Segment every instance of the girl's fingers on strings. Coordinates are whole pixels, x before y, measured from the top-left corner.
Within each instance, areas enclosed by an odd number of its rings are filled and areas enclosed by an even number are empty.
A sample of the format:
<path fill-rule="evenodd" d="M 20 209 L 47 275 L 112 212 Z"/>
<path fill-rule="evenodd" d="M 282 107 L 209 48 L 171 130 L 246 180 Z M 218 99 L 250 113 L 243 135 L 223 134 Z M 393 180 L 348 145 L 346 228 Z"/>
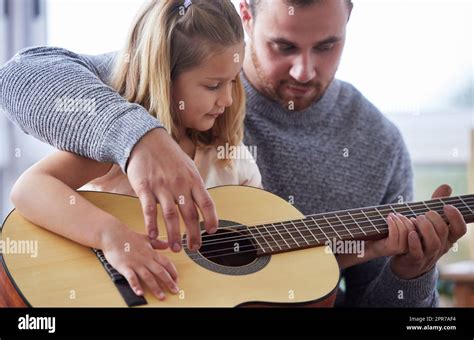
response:
<path fill-rule="evenodd" d="M 124 276 L 136 295 L 143 296 L 143 289 L 140 284 L 139 280 L 135 272 L 130 268 L 126 268 L 122 270 L 121 274 Z"/>
<path fill-rule="evenodd" d="M 164 300 L 165 296 L 164 292 L 162 288 L 157 281 L 154 275 L 150 272 L 148 268 L 144 267 L 141 267 L 136 271 L 140 277 L 155 296 L 157 298 L 160 300 Z"/>
<path fill-rule="evenodd" d="M 175 283 L 177 283 L 178 279 L 178 274 L 177 269 L 173 262 L 166 257 L 158 255 L 155 259 L 155 261 L 156 261 L 166 269 Z"/>
<path fill-rule="evenodd" d="M 149 262 L 147 267 L 152 274 L 158 279 L 158 282 L 157 282 L 160 287 L 164 287 L 168 288 L 169 291 L 175 294 L 179 291 L 178 287 L 175 282 L 172 278 L 170 274 L 165 267 L 163 267 L 159 262 L 153 260 L 153 261 Z"/>

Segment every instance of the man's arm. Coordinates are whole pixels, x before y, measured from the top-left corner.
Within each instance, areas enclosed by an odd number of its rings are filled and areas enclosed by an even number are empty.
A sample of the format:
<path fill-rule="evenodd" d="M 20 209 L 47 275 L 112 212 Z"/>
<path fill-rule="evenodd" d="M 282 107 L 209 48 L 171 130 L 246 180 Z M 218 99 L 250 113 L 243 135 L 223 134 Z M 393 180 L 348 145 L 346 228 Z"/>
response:
<path fill-rule="evenodd" d="M 90 58 L 76 54 L 65 49 L 44 47 L 36 47 L 22 51 L 0 68 L 0 105 L 9 117 L 13 121 L 25 132 L 34 136 L 61 150 L 65 150 L 102 162 L 113 162 L 120 165 L 123 171 L 133 147 L 146 133 L 155 128 L 162 127 L 159 121 L 153 117 L 141 106 L 127 102 L 115 91 L 106 84 L 113 61 L 113 55 L 109 54 Z"/>
<path fill-rule="evenodd" d="M 155 239 L 158 235 L 156 222 L 157 210 L 156 202 L 161 204 L 170 242 L 175 248 L 171 248 L 178 252 L 181 248 L 178 208 L 187 227 L 189 246 L 199 247 L 201 242 L 196 206 L 201 210 L 207 231 L 211 232 L 217 228 L 217 217 L 213 201 L 208 194 L 193 162 L 179 147 L 162 127 L 160 122 L 139 105 L 127 102 L 107 84 L 113 62 L 112 55 L 89 57 L 76 54 L 65 49 L 46 47 L 37 47 L 24 50 L 0 68 L 0 106 L 22 130 L 62 150 L 69 151 L 102 162 L 114 162 L 126 171 L 131 184 L 140 199 L 149 236 Z M 185 203 L 176 207 L 175 202 L 181 202 L 184 197 Z"/>

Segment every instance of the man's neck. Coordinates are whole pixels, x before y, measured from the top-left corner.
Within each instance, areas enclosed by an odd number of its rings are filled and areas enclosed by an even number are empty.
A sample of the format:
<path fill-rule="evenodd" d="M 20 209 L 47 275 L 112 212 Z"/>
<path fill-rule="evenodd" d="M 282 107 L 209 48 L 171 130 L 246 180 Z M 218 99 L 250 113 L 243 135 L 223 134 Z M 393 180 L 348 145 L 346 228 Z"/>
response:
<path fill-rule="evenodd" d="M 256 70 L 254 65 L 251 59 L 251 50 L 248 48 L 246 52 L 246 57 L 245 57 L 242 69 L 243 70 L 243 74 L 249 84 L 256 89 L 259 93 L 261 95 L 265 96 L 264 91 L 260 88 Z"/>

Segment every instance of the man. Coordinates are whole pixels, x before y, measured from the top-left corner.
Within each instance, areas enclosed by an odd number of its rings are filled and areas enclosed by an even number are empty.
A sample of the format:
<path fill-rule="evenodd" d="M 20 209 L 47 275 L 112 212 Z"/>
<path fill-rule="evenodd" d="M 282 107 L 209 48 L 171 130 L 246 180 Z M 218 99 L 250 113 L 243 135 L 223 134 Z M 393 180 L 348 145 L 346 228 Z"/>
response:
<path fill-rule="evenodd" d="M 249 39 L 242 77 L 247 94 L 246 144 L 258 146 L 257 162 L 261 170 L 264 188 L 288 200 L 304 213 L 308 214 L 411 200 L 413 195 L 411 165 L 409 156 L 399 131 L 351 85 L 334 79 L 344 47 L 347 25 L 352 9 L 352 2 L 343 0 L 242 0 L 240 6 L 242 20 Z M 0 102 L 12 119 L 25 130 L 58 147 L 101 161 L 112 161 L 121 165 L 140 199 L 150 237 L 156 237 L 156 202 L 170 207 L 183 194 L 189 198 L 179 207 L 192 242 L 200 243 L 195 203 L 201 211 L 209 232 L 218 225 L 213 203 L 205 190 L 194 165 L 153 118 L 142 108 L 127 102 L 105 85 L 111 66 L 111 56 L 80 56 L 62 49 L 37 48 L 25 51 L 0 70 Z M 437 213 L 431 212 L 417 220 L 417 233 L 410 233 L 408 254 L 382 258 L 343 270 L 346 289 L 338 295 L 337 305 L 354 306 L 437 306 L 437 295 L 435 287 L 437 277 L 436 262 L 467 229 L 458 209 L 446 207 L 445 212 L 449 220 L 448 226 Z M 54 100 L 59 97 L 80 98 L 86 95 L 95 99 L 96 114 L 91 116 L 51 117 Z M 178 227 L 178 210 L 167 209 L 164 214 L 168 232 Z M 442 186 L 433 194 L 437 197 L 449 195 L 449 187 Z M 108 126 L 111 132 L 102 134 L 103 126 Z M 69 142 L 67 136 L 75 135 L 75 139 Z M 170 237 L 169 242 L 180 242 Z"/>

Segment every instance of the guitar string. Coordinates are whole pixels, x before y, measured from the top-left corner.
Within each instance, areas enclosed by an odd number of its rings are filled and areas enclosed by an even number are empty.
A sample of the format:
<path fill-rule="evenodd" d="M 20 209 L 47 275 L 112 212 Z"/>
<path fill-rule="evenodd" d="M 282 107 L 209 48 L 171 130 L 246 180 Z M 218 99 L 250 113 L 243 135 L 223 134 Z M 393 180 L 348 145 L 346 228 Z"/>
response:
<path fill-rule="evenodd" d="M 328 227 L 318 229 L 330 229 L 325 231 L 313 228 L 311 232 L 304 226 L 301 227 L 306 229 L 301 229 L 296 226 L 295 225 L 292 231 L 301 234 L 301 236 L 293 234 L 289 230 L 285 231 L 267 232 L 260 233 L 260 235 L 253 234 L 248 227 L 245 231 L 249 232 L 249 235 L 243 235 L 241 234 L 235 235 L 236 231 L 221 232 L 218 236 L 222 236 L 226 234 L 234 234 L 234 236 L 228 237 L 216 237 L 217 235 L 207 235 L 214 238 L 211 240 L 203 241 L 203 245 L 215 245 L 221 243 L 225 243 L 232 241 L 246 240 L 250 237 L 264 250 L 268 248 L 272 249 L 271 243 L 278 246 L 283 245 L 285 241 L 298 244 L 297 240 L 304 240 L 304 242 L 309 243 L 307 238 L 310 236 L 316 240 L 316 242 L 321 243 L 321 240 L 328 239 L 327 234 L 329 234 L 333 238 L 336 236 L 341 239 L 340 234 L 344 237 L 361 233 L 359 230 L 362 230 L 362 234 L 366 235 L 365 231 L 368 230 L 373 232 L 370 236 L 376 235 L 374 227 L 375 225 L 379 227 L 379 234 L 381 229 L 384 233 L 388 228 L 386 221 L 387 220 L 378 218 L 383 223 L 373 223 L 370 225 L 354 228 L 352 229 L 352 233 L 341 229 L 338 233 L 334 228 Z M 282 241 L 277 241 L 274 236 L 278 236 Z M 303 231 L 306 235 L 306 237 L 300 232 Z M 466 208 L 460 207 L 461 211 Z M 289 238 L 284 234 L 287 234 L 291 237 Z M 186 240 L 183 240 L 183 244 L 185 244 Z M 264 244 L 266 243 L 270 246 L 268 247 Z M 472 214 L 465 213 L 465 215 L 470 215 Z M 267 238 L 270 234 L 271 239 Z M 265 242 L 261 242 L 259 239 L 263 240 Z M 286 239 L 281 235 L 285 235 Z"/>
<path fill-rule="evenodd" d="M 237 255 L 250 252 L 257 252 L 257 250 L 253 244 L 245 246 L 240 246 L 236 252 L 235 247 L 226 248 L 210 251 L 204 251 L 192 252 L 188 254 L 191 258 L 195 260 L 199 253 L 207 259 L 215 258 L 219 257 Z M 304 248 L 313 248 L 317 247 L 328 246 L 324 243 L 319 242 L 319 243 L 307 246 L 302 246 L 294 248 L 289 248 L 285 245 L 286 249 L 278 249 L 278 253 L 290 252 L 290 251 L 303 249 Z M 227 253 L 212 255 L 213 256 L 206 256 L 209 254 L 223 251 L 226 250 L 232 250 Z M 173 260 L 174 263 L 180 263 L 185 262 L 188 260 Z M 362 236 L 365 234 L 360 231 L 353 234 L 361 234 L 355 236 Z M 247 249 L 248 248 L 252 248 L 248 250 L 241 251 L 241 249 Z M 262 256 L 266 254 L 266 252 L 261 252 Z M 270 241 L 270 242 L 279 244 L 275 241 Z M 276 252 L 269 252 L 269 254 L 273 254 Z"/>
<path fill-rule="evenodd" d="M 277 250 L 277 252 L 282 252 L 293 249 L 310 248 L 310 247 L 321 246 L 325 245 L 325 242 L 328 241 L 333 242 L 329 238 L 325 238 L 324 243 L 318 240 L 317 244 L 310 244 L 301 246 L 297 242 L 293 241 L 297 246 L 296 248 L 286 245 L 279 243 L 276 241 L 269 240 L 267 244 L 274 243 L 280 247 Z M 253 248 L 249 251 L 256 251 L 256 250 L 253 244 L 246 246 L 239 246 L 239 251 L 236 251 L 234 247 L 227 248 L 210 251 L 202 251 L 201 254 L 208 254 L 217 252 L 221 252 L 227 250 L 232 250 L 231 252 L 208 257 L 206 255 L 206 258 L 218 257 L 222 256 L 233 255 L 238 255 L 247 251 L 240 251 L 240 249 L 245 248 Z M 357 236 L 366 236 L 363 232 L 357 230 L 354 234 Z M 385 226 L 381 228 L 384 232 L 389 228 L 386 224 Z M 334 234 L 330 236 L 334 239 L 337 234 L 335 232 L 331 232 Z M 248 236 L 241 239 L 244 240 L 248 240 Z M 304 238 L 300 236 L 295 238 L 300 238 L 298 239 Z M 276 251 L 270 251 L 270 253 L 274 253 Z M 343 236 L 350 236 L 348 234 Z M 338 239 L 343 240 L 342 237 Z M 264 250 L 262 254 L 266 253 Z M 226 243 L 224 242 L 218 242 L 221 243 Z M 195 254 L 194 252 L 190 254 Z M 377 234 L 373 234 L 372 236 Z"/>
<path fill-rule="evenodd" d="M 252 223 L 252 227 L 275 227 L 271 224 L 279 224 L 291 227 L 291 223 L 316 223 L 316 225 L 312 225 L 312 227 L 318 227 L 317 222 L 328 225 L 323 228 L 319 227 L 319 229 L 332 229 L 332 227 L 336 227 L 345 226 L 344 222 L 352 224 L 360 222 L 361 223 L 367 223 L 373 220 L 366 218 L 375 216 L 366 216 L 362 213 L 356 214 L 352 214 L 343 216 L 337 215 L 332 212 L 314 215 L 308 215 L 301 219 L 290 220 L 269 222 L 260 224 Z M 452 205 L 460 209 L 469 209 L 472 213 L 472 210 L 461 202 L 458 205 L 454 204 L 445 204 L 433 207 L 432 205 L 429 210 L 420 203 L 412 205 L 410 208 L 400 205 L 401 206 L 396 206 L 391 210 L 386 211 L 378 209 L 378 212 L 364 212 L 369 214 L 373 213 L 377 215 L 376 220 L 381 220 L 380 215 L 394 212 L 398 208 L 408 209 L 407 211 L 403 211 L 401 214 L 405 216 L 413 215 L 413 212 L 419 213 L 424 214 L 430 210 L 434 210 L 442 208 L 446 205 Z M 309 217 L 319 215 L 323 215 L 327 218 L 337 218 L 341 222 L 329 223 L 324 219 L 313 219 L 313 221 L 308 220 Z M 234 228 L 243 227 L 248 228 L 247 225 L 239 224 L 220 227 L 223 228 Z M 211 234 L 203 235 L 203 239 L 215 236 Z M 260 228 L 263 234 L 272 234 Z M 363 217 L 359 219 L 354 217 L 358 215 L 363 215 Z M 161 239 L 167 239 L 166 235 L 158 238 Z M 415 208 L 415 205 L 422 205 L 420 208 Z M 443 211 L 436 211 L 442 215 Z M 330 214 L 335 214 L 332 216 L 326 216 Z M 347 220 L 343 220 L 343 218 L 348 218 Z M 273 233 L 273 235 L 277 235 L 277 233 Z M 358 228 L 354 228 L 356 231 Z"/>
<path fill-rule="evenodd" d="M 302 219 L 300 220 L 293 220 L 289 221 L 289 225 L 287 221 L 280 222 L 268 223 L 265 225 L 258 225 L 252 228 L 254 231 L 258 227 L 266 227 L 266 226 L 275 228 L 276 232 L 271 232 L 260 229 L 259 232 L 262 236 L 279 236 L 280 234 L 273 224 L 280 224 L 285 227 L 287 226 L 293 230 L 299 232 L 303 231 L 307 234 L 309 232 L 318 232 L 317 236 L 323 234 L 320 230 L 325 230 L 329 232 L 334 232 L 333 228 L 343 226 L 349 230 L 345 224 L 341 223 L 327 223 L 330 221 L 320 220 L 318 221 L 324 226 L 319 226 L 316 219 L 312 219 L 315 221 L 305 221 L 309 223 L 302 222 L 307 219 Z M 386 225 L 386 220 L 381 218 L 377 212 L 377 219 L 354 219 L 350 218 L 346 220 L 342 220 L 340 221 L 352 224 L 356 223 L 370 223 L 370 225 L 361 227 L 359 226 L 355 227 L 349 231 L 358 231 L 359 229 L 372 230 L 377 227 Z M 421 207 L 421 209 L 415 208 L 405 212 L 407 215 L 401 214 L 409 217 L 417 216 L 418 213 L 423 214 L 427 212 L 426 207 Z M 209 238 L 215 239 L 216 235 L 210 234 L 202 236 L 203 244 L 208 244 L 214 240 L 204 241 Z M 229 226 L 224 226 L 220 228 L 244 227 L 248 230 L 250 229 L 246 226 L 241 224 Z M 457 205 L 453 205 L 460 210 L 470 209 L 461 203 Z M 227 232 L 222 232 L 218 235 L 222 236 L 226 234 L 233 234 L 237 231 L 229 231 Z M 440 206 L 434 207 L 430 207 L 430 210 L 435 210 L 444 206 Z M 340 229 L 337 231 L 347 233 L 348 230 Z M 289 234 L 289 231 L 280 229 L 281 232 Z M 296 226 L 295 223 L 302 223 L 305 225 Z M 235 239 L 236 236 L 227 238 L 230 240 Z M 349 216 L 338 216 L 341 218 L 345 218 Z M 316 222 L 316 225 L 310 225 L 308 224 Z M 226 239 L 220 236 L 219 240 Z M 378 211 L 382 214 L 386 212 L 383 211 Z M 330 216 L 327 218 L 334 218 L 336 217 Z M 377 222 L 375 221 L 382 221 L 382 223 Z M 162 239 L 166 239 L 165 235 Z M 393 214 L 393 211 L 389 212 Z"/>
<path fill-rule="evenodd" d="M 205 251 L 193 252 L 188 255 L 194 259 L 198 252 L 203 255 L 207 259 L 225 256 L 239 255 L 244 253 L 251 252 L 258 252 L 254 245 L 245 245 L 239 247 L 236 252 L 235 247 L 220 249 L 212 251 Z M 286 248 L 282 249 L 278 249 L 278 251 L 268 252 L 268 254 L 280 253 L 303 249 L 312 248 L 316 247 L 327 246 L 327 244 L 322 242 L 311 245 L 297 247 L 293 248 L 285 246 Z M 226 250 L 233 250 L 231 252 L 210 256 L 206 256 L 209 254 L 223 251 Z M 358 232 L 354 234 L 359 234 L 363 237 L 363 232 Z M 184 261 L 178 260 L 172 262 L 179 263 Z M 265 255 L 267 252 L 260 252 L 260 254 Z M 241 249 L 245 249 L 250 248 L 252 249 L 241 251 Z M 275 240 L 270 242 L 275 243 Z"/>
<path fill-rule="evenodd" d="M 232 247 L 207 251 L 199 251 L 203 256 L 206 255 L 205 258 L 210 259 L 208 258 L 220 257 L 224 256 L 237 255 L 248 252 L 256 252 L 259 250 L 252 244 L 248 245 L 243 245 L 238 247 L 236 251 L 236 246 Z M 259 253 L 263 255 L 296 250 L 315 247 L 326 246 L 326 241 L 333 243 L 333 241 L 328 239 L 322 242 L 315 243 L 307 245 L 298 245 L 295 247 L 288 247 L 287 245 L 283 245 L 283 248 L 281 247 L 275 251 L 261 252 Z M 207 256 L 208 254 L 221 252 L 229 250 L 229 252 L 212 256 Z M 354 236 L 364 236 L 364 232 L 357 232 Z M 246 249 L 251 248 L 250 250 L 246 251 L 241 251 L 241 249 Z M 197 253 L 193 252 L 189 255 L 191 256 Z M 273 241 L 269 241 L 272 243 L 277 243 L 279 242 Z M 347 241 L 348 240 L 339 239 L 343 241 Z M 280 242 L 280 246 L 282 245 Z"/>

